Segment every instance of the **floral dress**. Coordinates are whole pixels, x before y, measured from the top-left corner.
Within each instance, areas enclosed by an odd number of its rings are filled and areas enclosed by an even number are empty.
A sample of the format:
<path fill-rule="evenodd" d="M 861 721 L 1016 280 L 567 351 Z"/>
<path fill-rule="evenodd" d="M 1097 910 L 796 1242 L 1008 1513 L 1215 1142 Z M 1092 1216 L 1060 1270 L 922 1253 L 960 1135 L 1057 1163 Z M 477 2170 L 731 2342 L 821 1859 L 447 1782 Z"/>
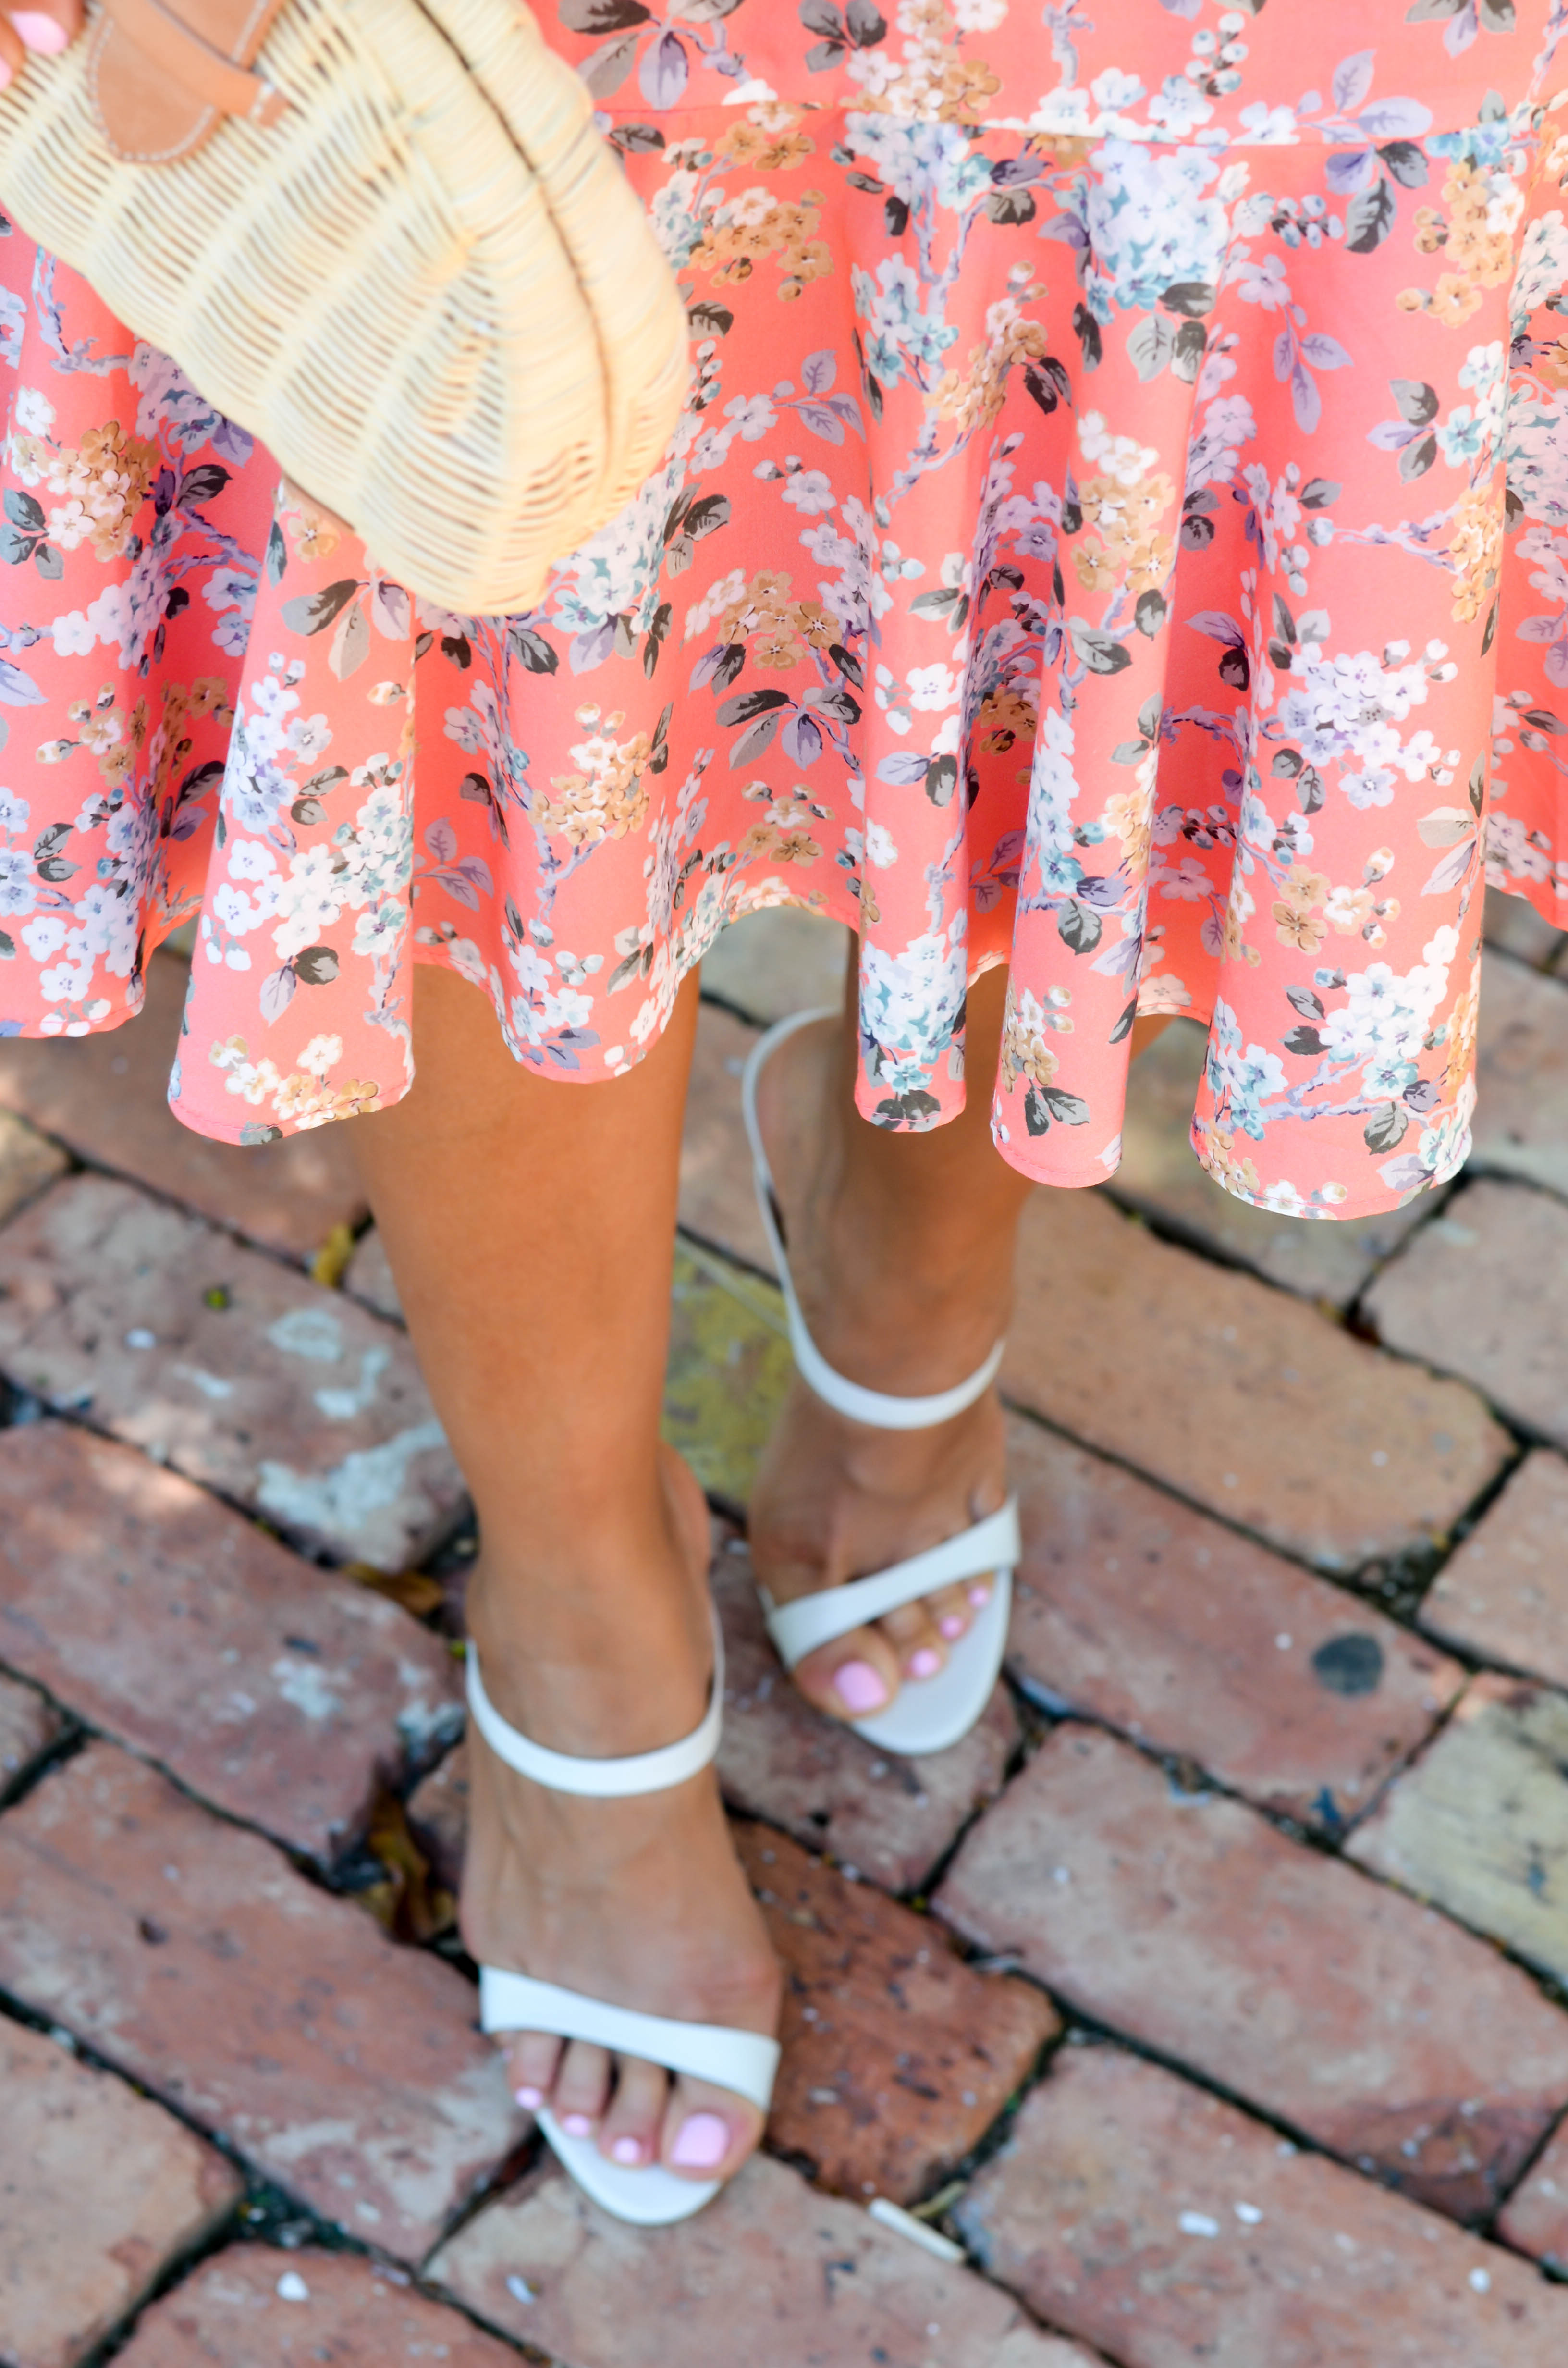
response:
<path fill-rule="evenodd" d="M 206 1134 L 252 1143 L 396 1100 L 414 1076 L 409 963 L 448 963 L 488 996 L 515 1057 L 564 1082 L 620 1076 L 657 1040 L 681 979 L 731 919 L 792 902 L 859 930 L 860 1109 L 890 1129 L 937 1125 L 961 1107 L 966 982 L 1005 962 L 1011 985 L 992 1121 L 1005 1157 L 1048 1184 L 1096 1183 L 1115 1168 L 1134 1014 L 1188 1012 L 1210 1028 L 1192 1139 L 1208 1170 L 1241 1199 L 1313 1218 L 1382 1210 L 1454 1172 L 1470 1142 L 1483 876 L 1568 921 L 1568 0 L 541 0 L 547 35 L 584 74 L 686 294 L 694 374 L 668 460 L 622 515 L 562 564 L 530 614 L 461 618 L 423 605 L 328 523 L 278 494 L 277 466 L 60 265 L 14 234 L 0 248 L 0 354 L 7 399 L 0 539 L 0 1033 L 83 1034 L 136 1012 L 151 949 L 200 916 L 173 1107 Z"/>

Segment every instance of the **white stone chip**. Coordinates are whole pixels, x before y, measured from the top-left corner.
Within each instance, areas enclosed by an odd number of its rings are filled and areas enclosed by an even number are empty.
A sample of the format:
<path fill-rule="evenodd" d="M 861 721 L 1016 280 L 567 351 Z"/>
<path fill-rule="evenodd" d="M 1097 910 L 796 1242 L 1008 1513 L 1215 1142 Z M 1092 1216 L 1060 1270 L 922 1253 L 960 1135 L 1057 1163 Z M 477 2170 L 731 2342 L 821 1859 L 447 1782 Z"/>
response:
<path fill-rule="evenodd" d="M 1178 2226 L 1184 2234 L 1210 2238 L 1218 2237 L 1221 2233 L 1221 2225 L 1210 2215 L 1193 2211 L 1187 2211 L 1179 2215 Z"/>

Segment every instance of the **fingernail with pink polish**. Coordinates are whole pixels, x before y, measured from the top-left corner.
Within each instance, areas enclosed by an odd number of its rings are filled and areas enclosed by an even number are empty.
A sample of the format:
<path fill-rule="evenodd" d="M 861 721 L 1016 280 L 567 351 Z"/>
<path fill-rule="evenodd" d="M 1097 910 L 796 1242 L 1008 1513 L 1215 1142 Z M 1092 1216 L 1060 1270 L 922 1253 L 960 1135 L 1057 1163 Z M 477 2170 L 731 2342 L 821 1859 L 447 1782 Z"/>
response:
<path fill-rule="evenodd" d="M 962 1633 L 965 1624 L 961 1616 L 955 1613 L 949 1613 L 943 1616 L 939 1622 L 940 1631 L 944 1637 L 951 1641 Z"/>
<path fill-rule="evenodd" d="M 969 1589 L 969 1600 L 975 1609 L 983 1608 L 989 1600 L 990 1592 L 989 1585 L 978 1584 Z"/>
<path fill-rule="evenodd" d="M 939 1654 L 932 1647 L 921 1647 L 912 1655 L 909 1664 L 910 1674 L 917 1679 L 927 1679 L 937 1674 L 942 1665 Z"/>
<path fill-rule="evenodd" d="M 68 46 L 69 37 L 63 28 L 51 17 L 40 11 L 24 10 L 12 13 L 10 20 L 15 30 L 27 48 L 40 54 L 58 55 Z"/>
<path fill-rule="evenodd" d="M 865 1661 L 852 1660 L 840 1666 L 835 1675 L 835 1689 L 848 1710 L 857 1715 L 866 1713 L 881 1706 L 887 1701 L 887 1690 L 878 1672 Z"/>
<path fill-rule="evenodd" d="M 544 2103 L 544 2093 L 535 2087 L 524 2085 L 515 2090 L 516 2102 L 524 2110 L 531 2112 L 539 2111 Z"/>
<path fill-rule="evenodd" d="M 698 2112 L 689 2116 L 681 2126 L 671 2148 L 669 2159 L 675 2167 L 697 2169 L 713 2169 L 722 2162 L 729 2148 L 730 2139 L 727 2125 L 720 2116 L 710 2112 Z"/>
<path fill-rule="evenodd" d="M 565 2134 L 573 2137 L 586 2137 L 592 2134 L 593 2123 L 589 2117 L 580 2112 L 570 2112 L 562 2115 L 561 2125 Z"/>
<path fill-rule="evenodd" d="M 619 2164 L 628 2167 L 638 2166 L 643 2160 L 643 2151 L 641 2144 L 635 2137 L 623 2136 L 614 2141 L 611 2150 L 613 2159 Z"/>

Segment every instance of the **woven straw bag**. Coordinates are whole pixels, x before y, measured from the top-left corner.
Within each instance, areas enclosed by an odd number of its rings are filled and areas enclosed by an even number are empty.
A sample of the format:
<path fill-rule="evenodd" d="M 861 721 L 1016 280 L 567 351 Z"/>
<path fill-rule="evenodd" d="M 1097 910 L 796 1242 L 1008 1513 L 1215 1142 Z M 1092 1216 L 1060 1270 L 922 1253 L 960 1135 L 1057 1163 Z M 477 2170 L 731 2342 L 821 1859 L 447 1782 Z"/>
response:
<path fill-rule="evenodd" d="M 265 442 L 301 490 L 351 524 L 386 572 L 443 606 L 469 614 L 532 607 L 551 564 L 618 511 L 659 461 L 678 416 L 687 380 L 687 325 L 677 289 L 576 75 L 545 43 L 522 0 L 100 0 L 83 36 L 60 59 L 35 58 L 0 97 L 0 199 L 28 233 L 76 268 L 138 336 L 170 353 L 202 394 Z"/>

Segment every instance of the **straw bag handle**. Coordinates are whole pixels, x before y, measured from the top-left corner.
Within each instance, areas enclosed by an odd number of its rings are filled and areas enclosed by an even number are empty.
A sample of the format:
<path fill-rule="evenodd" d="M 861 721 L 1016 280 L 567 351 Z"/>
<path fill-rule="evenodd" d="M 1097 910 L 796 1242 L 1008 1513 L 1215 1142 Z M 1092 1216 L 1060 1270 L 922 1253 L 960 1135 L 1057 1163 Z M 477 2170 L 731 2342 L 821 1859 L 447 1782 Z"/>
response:
<path fill-rule="evenodd" d="M 112 152 L 124 162 L 155 163 L 190 154 L 226 117 L 239 117 L 262 130 L 275 125 L 288 109 L 283 94 L 250 68 L 282 0 L 185 0 L 185 6 L 199 15 L 203 30 L 166 0 L 104 0 L 87 69 L 97 124 Z"/>

